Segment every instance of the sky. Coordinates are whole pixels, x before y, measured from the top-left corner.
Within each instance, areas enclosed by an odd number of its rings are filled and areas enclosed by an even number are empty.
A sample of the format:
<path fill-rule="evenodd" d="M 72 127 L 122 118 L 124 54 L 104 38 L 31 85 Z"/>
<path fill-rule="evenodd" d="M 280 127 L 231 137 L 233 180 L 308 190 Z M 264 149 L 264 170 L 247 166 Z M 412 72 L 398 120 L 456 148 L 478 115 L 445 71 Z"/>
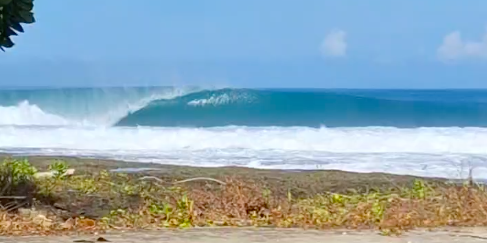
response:
<path fill-rule="evenodd" d="M 251 0 L 239 1 L 217 0 L 184 0 L 172 1 L 150 0 L 49 0 L 35 2 L 36 23 L 25 27 L 25 32 L 14 39 L 16 46 L 0 54 L 0 86 L 105 86 L 188 85 L 232 87 L 339 88 L 487 88 L 487 0 L 435 0 L 431 1 L 411 0 L 380 0 L 368 1 L 346 0 Z"/>

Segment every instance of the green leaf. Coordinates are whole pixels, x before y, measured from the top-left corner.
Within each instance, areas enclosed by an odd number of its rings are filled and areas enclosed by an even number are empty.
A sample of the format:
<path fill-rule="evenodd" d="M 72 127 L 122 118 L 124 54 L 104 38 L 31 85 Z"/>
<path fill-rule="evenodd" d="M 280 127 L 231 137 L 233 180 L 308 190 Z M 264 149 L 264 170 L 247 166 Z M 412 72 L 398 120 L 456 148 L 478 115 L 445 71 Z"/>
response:
<path fill-rule="evenodd" d="M 4 41 L 0 43 L 0 46 L 8 48 L 10 48 L 14 46 L 14 44 L 10 38 L 8 36 L 5 40 L 4 38 Z"/>
<path fill-rule="evenodd" d="M 6 32 L 5 30 L 6 36 L 16 36 L 18 35 L 14 30 L 10 28 L 6 28 Z"/>
<path fill-rule="evenodd" d="M 25 23 L 30 24 L 35 22 L 35 20 L 33 14 L 33 13 L 25 11 L 20 11 L 22 12 L 19 12 L 20 17 L 23 23 Z"/>
<path fill-rule="evenodd" d="M 0 6 L 4 6 L 11 3 L 13 1 L 11 0 L 0 0 Z"/>
<path fill-rule="evenodd" d="M 11 24 L 11 28 L 12 28 L 17 31 L 23 33 L 24 31 L 23 27 L 19 24 L 19 23 L 15 22 Z"/>
<path fill-rule="evenodd" d="M 32 10 L 34 6 L 33 1 L 24 2 L 22 1 L 18 1 L 14 2 L 16 6 L 22 10 L 29 11 L 29 12 L 32 11 Z"/>

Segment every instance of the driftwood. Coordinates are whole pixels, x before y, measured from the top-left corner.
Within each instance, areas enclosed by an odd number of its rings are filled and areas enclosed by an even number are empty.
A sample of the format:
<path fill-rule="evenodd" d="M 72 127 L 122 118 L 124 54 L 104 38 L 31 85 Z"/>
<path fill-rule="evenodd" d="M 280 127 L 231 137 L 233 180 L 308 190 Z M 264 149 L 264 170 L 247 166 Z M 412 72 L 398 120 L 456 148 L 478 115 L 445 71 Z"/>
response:
<path fill-rule="evenodd" d="M 226 183 L 222 181 L 212 178 L 204 177 L 198 177 L 196 178 L 192 178 L 188 179 L 175 182 L 172 184 L 179 184 L 187 182 L 195 181 L 199 180 L 203 180 L 216 182 L 222 185 L 226 185 Z"/>
<path fill-rule="evenodd" d="M 173 184 L 180 184 L 193 181 L 203 180 L 216 182 L 220 184 L 225 186 L 227 184 L 224 182 L 213 178 L 203 177 L 197 177 L 195 178 L 191 178 L 179 181 L 174 182 Z M 155 180 L 159 182 L 164 183 L 164 181 L 159 178 L 152 176 L 145 176 L 138 179 L 141 180 Z"/>

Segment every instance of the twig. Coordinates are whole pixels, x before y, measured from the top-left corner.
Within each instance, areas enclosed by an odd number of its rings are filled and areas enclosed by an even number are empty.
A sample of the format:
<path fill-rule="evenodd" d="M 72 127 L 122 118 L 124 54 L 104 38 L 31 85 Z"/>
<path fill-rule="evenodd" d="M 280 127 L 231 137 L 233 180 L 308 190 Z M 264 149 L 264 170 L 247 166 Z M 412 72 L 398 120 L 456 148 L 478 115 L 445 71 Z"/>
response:
<path fill-rule="evenodd" d="M 222 181 L 216 179 L 205 177 L 199 177 L 195 178 L 192 178 L 180 181 L 175 182 L 172 184 L 178 184 L 188 182 L 200 180 L 206 180 L 216 182 L 222 185 L 226 185 L 226 183 Z"/>
<path fill-rule="evenodd" d="M 24 196 L 0 196 L 0 199 L 25 199 L 28 197 Z"/>
<path fill-rule="evenodd" d="M 487 240 L 487 237 L 478 236 L 474 235 L 453 235 L 451 236 L 463 237 L 467 237 L 474 238 L 478 239 Z"/>
<path fill-rule="evenodd" d="M 28 202 L 22 202 L 24 203 L 20 203 L 12 207 L 7 208 L 7 210 L 5 211 L 10 212 L 17 209 L 22 207 L 28 204 L 26 203 Z"/>
<path fill-rule="evenodd" d="M 469 169 L 468 184 L 471 188 L 474 184 L 473 175 L 473 169 L 471 166 Z"/>

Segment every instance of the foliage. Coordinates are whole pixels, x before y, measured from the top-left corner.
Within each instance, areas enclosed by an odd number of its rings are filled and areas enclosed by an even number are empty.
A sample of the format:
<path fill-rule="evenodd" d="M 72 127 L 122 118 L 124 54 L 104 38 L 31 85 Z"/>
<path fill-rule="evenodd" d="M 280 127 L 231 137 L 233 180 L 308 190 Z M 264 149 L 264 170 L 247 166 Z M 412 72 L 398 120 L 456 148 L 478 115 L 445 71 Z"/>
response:
<path fill-rule="evenodd" d="M 65 174 L 68 170 L 69 168 L 66 162 L 59 160 L 57 160 L 48 166 L 48 168 L 49 170 L 54 172 L 54 177 L 57 179 L 61 179 Z"/>
<path fill-rule="evenodd" d="M 35 22 L 34 15 L 32 11 L 34 6 L 33 0 L 0 0 L 0 50 L 4 50 L 4 48 L 10 48 L 14 46 L 14 44 L 11 38 L 12 37 L 24 32 L 24 30 L 21 24 L 30 24 Z"/>
<path fill-rule="evenodd" d="M 37 171 L 37 169 L 30 164 L 28 160 L 24 159 L 6 159 L 3 163 L 0 168 L 0 170 L 9 173 L 11 173 L 12 179 L 12 183 L 17 183 L 23 180 L 29 179 L 33 179 L 32 178 Z"/>
<path fill-rule="evenodd" d="M 33 176 L 37 171 L 27 160 L 7 159 L 0 166 L 0 196 L 5 197 L 15 196 L 26 197 L 28 203 L 30 203 L 30 199 L 36 194 L 38 189 Z M 4 206 L 7 200 L 0 200 L 0 206 Z"/>

